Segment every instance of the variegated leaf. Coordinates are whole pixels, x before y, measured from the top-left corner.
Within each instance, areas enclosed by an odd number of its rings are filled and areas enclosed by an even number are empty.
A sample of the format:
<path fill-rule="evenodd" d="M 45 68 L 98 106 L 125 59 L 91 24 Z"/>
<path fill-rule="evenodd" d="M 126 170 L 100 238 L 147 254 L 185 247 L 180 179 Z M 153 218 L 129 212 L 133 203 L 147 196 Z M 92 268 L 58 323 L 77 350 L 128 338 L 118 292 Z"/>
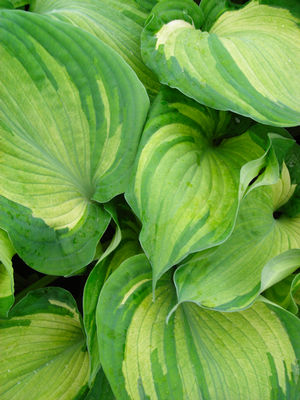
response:
<path fill-rule="evenodd" d="M 30 11 L 45 15 L 59 20 L 70 23 L 81 28 L 97 37 L 114 49 L 134 70 L 147 89 L 150 95 L 153 96 L 158 92 L 159 84 L 154 74 L 146 66 L 142 60 L 140 50 L 140 38 L 143 26 L 148 15 L 148 11 L 144 8 L 144 4 L 137 0 L 99 0 L 35 0 L 31 2 Z"/>
<path fill-rule="evenodd" d="M 141 244 L 152 265 L 154 284 L 164 272 L 182 260 L 191 253 L 215 246 L 226 240 L 231 233 L 235 222 L 240 200 L 246 192 L 260 185 L 274 183 L 278 178 L 278 162 L 272 146 L 272 140 L 278 142 L 276 146 L 284 148 L 294 143 L 289 139 L 280 136 L 281 129 L 257 125 L 251 127 L 242 134 L 226 138 L 233 133 L 233 125 L 239 125 L 240 119 L 229 112 L 221 112 L 205 107 L 174 90 L 164 88 L 153 105 L 141 141 L 135 169 L 130 189 L 126 194 L 126 198 L 132 208 L 141 220 L 143 225 L 140 237 Z M 264 167 L 266 171 L 248 188 L 250 182 Z"/>
<path fill-rule="evenodd" d="M 147 65 L 155 72 L 162 83 L 178 89 L 188 96 L 207 106 L 220 110 L 229 110 L 250 117 L 259 122 L 276 126 L 294 126 L 300 124 L 300 4 L 298 0 L 270 0 L 266 1 L 252 0 L 239 7 L 228 0 L 202 0 L 199 7 L 191 0 L 166 0 L 158 3 L 151 12 L 142 35 L 142 55 Z"/>
<path fill-rule="evenodd" d="M 97 315 L 99 343 L 101 348 L 101 362 L 117 400 L 171 400 L 213 400 L 217 399 L 228 400 L 266 400 L 285 399 L 296 400 L 298 395 L 297 382 L 299 378 L 299 337 L 300 321 L 295 316 L 276 306 L 258 301 L 249 310 L 233 313 L 223 313 L 207 310 L 190 303 L 181 304 L 166 324 L 166 319 L 171 309 L 176 303 L 176 294 L 168 273 L 158 283 L 155 303 L 152 297 L 151 268 L 145 256 L 141 255 L 128 259 L 113 273 L 105 285 L 100 296 Z"/>
<path fill-rule="evenodd" d="M 93 258 L 97 242 L 107 227 L 110 217 L 100 203 L 106 202 L 125 190 L 148 108 L 149 101 L 145 89 L 131 69 L 113 50 L 91 35 L 73 26 L 43 16 L 21 11 L 1 11 L 0 16 L 0 138 L 1 142 L 0 199 L 0 226 L 7 230 L 19 255 L 32 267 L 40 271 L 56 275 L 73 273 L 89 263 Z"/>
<path fill-rule="evenodd" d="M 89 374 L 89 359 L 85 344 L 85 338 L 81 326 L 80 317 L 74 300 L 70 294 L 61 288 L 46 288 L 31 292 L 12 309 L 8 320 L 0 320 L 0 399 L 5 400 L 22 400 L 27 399 L 52 400 L 59 400 L 83 399 L 86 391 Z"/>
<path fill-rule="evenodd" d="M 243 309 L 252 303 L 259 293 L 286 277 L 300 267 L 300 215 L 291 218 L 284 215 L 277 217 L 275 211 L 292 196 L 295 186 L 291 184 L 288 171 L 284 163 L 281 178 L 275 185 L 258 187 L 246 196 L 242 201 L 235 228 L 231 236 L 225 243 L 210 251 L 196 253 L 181 267 L 175 272 L 175 281 L 179 302 L 192 301 L 209 308 L 224 311 L 231 311 Z"/>

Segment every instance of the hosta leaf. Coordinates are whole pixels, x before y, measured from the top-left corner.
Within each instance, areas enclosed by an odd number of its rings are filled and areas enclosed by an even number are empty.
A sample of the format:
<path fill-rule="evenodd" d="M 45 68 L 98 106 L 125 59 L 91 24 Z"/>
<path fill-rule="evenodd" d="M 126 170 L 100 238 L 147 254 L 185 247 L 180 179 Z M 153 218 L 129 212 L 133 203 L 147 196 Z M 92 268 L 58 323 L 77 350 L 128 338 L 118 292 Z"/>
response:
<path fill-rule="evenodd" d="M 99 353 L 97 337 L 96 316 L 96 309 L 100 293 L 103 285 L 108 277 L 123 261 L 132 256 L 141 253 L 142 251 L 139 244 L 138 237 L 139 230 L 134 220 L 134 216 L 124 206 L 119 204 L 120 222 L 121 241 L 117 248 L 110 255 L 104 259 L 100 259 L 91 272 L 86 282 L 83 297 L 83 318 L 85 330 L 87 337 L 87 343 L 90 356 L 91 368 L 90 381 L 91 383 L 100 367 Z"/>
<path fill-rule="evenodd" d="M 230 311 L 245 308 L 251 304 L 259 293 L 295 271 L 300 265 L 300 215 L 292 218 L 282 215 L 278 219 L 275 212 L 280 205 L 289 199 L 292 192 L 292 187 L 287 169 L 284 164 L 282 171 L 282 177 L 276 184 L 257 188 L 250 193 L 242 201 L 235 228 L 230 238 L 217 248 L 205 253 L 198 253 L 192 256 L 189 261 L 176 271 L 175 278 L 179 302 L 188 301 L 193 301 L 203 306 L 219 310 Z M 290 253 L 291 248 L 296 250 Z"/>
<path fill-rule="evenodd" d="M 115 400 L 115 398 L 113 394 L 109 384 L 102 369 L 101 368 L 97 375 L 93 385 L 89 392 L 84 400 Z"/>
<path fill-rule="evenodd" d="M 6 9 L 13 9 L 13 6 L 9 0 L 0 0 L 0 10 L 1 8 Z"/>
<path fill-rule="evenodd" d="M 262 271 L 261 278 L 261 284 L 260 291 L 263 291 L 267 289 L 281 281 L 300 267 L 300 248 L 296 249 L 292 249 L 279 254 L 270 260 L 264 267 Z"/>
<path fill-rule="evenodd" d="M 0 229 L 0 318 L 6 317 L 8 312 L 14 301 L 14 284 L 12 263 L 11 259 L 15 253 L 15 251 L 10 240 L 9 239 L 7 233 Z"/>
<path fill-rule="evenodd" d="M 203 399 L 208 400 L 251 400 L 255 399 L 266 400 L 285 399 L 296 400 L 298 395 L 296 384 L 299 377 L 299 367 L 297 363 L 299 348 L 299 335 L 300 321 L 291 314 L 274 305 L 258 302 L 251 308 L 245 311 L 233 313 L 223 313 L 207 310 L 190 303 L 181 304 L 166 325 L 166 318 L 176 301 L 176 294 L 168 273 L 158 283 L 155 303 L 152 298 L 151 269 L 145 256 L 141 255 L 127 260 L 114 272 L 105 285 L 101 293 L 97 312 L 99 342 L 101 349 L 101 363 L 115 395 L 118 399 L 185 400 Z"/>
<path fill-rule="evenodd" d="M 146 63 L 157 75 L 161 82 L 176 88 L 201 103 L 219 110 L 230 110 L 249 117 L 259 122 L 276 126 L 294 126 L 300 124 L 300 27 L 300 5 L 298 0 L 252 0 L 235 10 L 230 1 L 208 0 L 202 1 L 199 8 L 192 0 L 165 0 L 157 4 L 151 12 L 142 35 L 142 54 Z"/>
<path fill-rule="evenodd" d="M 88 264 L 93 258 L 97 242 L 107 227 L 110 216 L 99 203 L 106 202 L 125 190 L 139 140 L 139 136 L 148 108 L 148 98 L 144 88 L 134 73 L 115 52 L 91 35 L 70 25 L 41 16 L 21 11 L 1 11 L 0 16 L 0 55 L 1 59 L 0 74 L 0 127 L 1 147 L 0 196 L 0 226 L 7 230 L 19 255 L 32 267 L 40 271 L 52 274 L 70 274 Z"/>
<path fill-rule="evenodd" d="M 299 310 L 300 300 L 300 273 L 289 276 L 283 280 L 266 290 L 263 294 L 267 299 L 277 304 L 291 312 L 297 314 Z"/>
<path fill-rule="evenodd" d="M 150 10 L 160 1 L 162 0 L 134 0 L 143 7 L 148 10 Z"/>
<path fill-rule="evenodd" d="M 10 0 L 10 1 L 15 9 L 16 8 L 22 7 L 29 4 L 30 2 L 30 0 Z"/>
<path fill-rule="evenodd" d="M 86 392 L 89 373 L 89 365 L 88 354 L 85 347 L 85 340 L 80 321 L 80 317 L 75 302 L 69 293 L 59 288 L 46 288 L 31 292 L 12 309 L 8 320 L 0 320 L 0 399 L 5 400 L 22 400 L 26 399 L 53 400 L 66 400 L 78 398 Z"/>
<path fill-rule="evenodd" d="M 227 239 L 233 228 L 240 199 L 248 187 L 250 181 L 269 163 L 265 171 L 251 187 L 274 182 L 278 177 L 278 167 L 276 157 L 270 146 L 268 132 L 272 132 L 272 128 L 256 125 L 242 135 L 222 140 L 232 125 L 233 114 L 216 111 L 201 105 L 173 90 L 168 89 L 161 92 L 153 106 L 143 134 L 137 159 L 134 177 L 129 192 L 125 194 L 129 204 L 141 220 L 143 225 L 140 237 L 141 244 L 153 267 L 154 287 L 156 281 L 163 273 L 190 253 L 214 246 Z M 290 140 L 275 134 L 275 138 L 284 147 Z"/>
<path fill-rule="evenodd" d="M 118 0 L 52 0 L 48 1 L 40 0 L 33 0 L 31 4 L 30 10 L 34 12 L 44 14 L 57 19 L 70 23 L 83 29 L 89 32 L 106 43 L 121 55 L 124 60 L 132 67 L 146 87 L 150 95 L 155 95 L 159 89 L 159 84 L 154 74 L 149 70 L 141 59 L 140 48 L 140 38 L 143 26 L 148 15 L 148 11 L 139 5 L 139 1 L 131 0 L 126 1 Z"/>
<path fill-rule="evenodd" d="M 280 211 L 291 217 L 292 217 L 300 213 L 300 147 L 296 142 L 288 153 L 286 162 L 290 173 L 292 183 L 297 184 L 293 195 L 288 202 L 281 207 Z"/>

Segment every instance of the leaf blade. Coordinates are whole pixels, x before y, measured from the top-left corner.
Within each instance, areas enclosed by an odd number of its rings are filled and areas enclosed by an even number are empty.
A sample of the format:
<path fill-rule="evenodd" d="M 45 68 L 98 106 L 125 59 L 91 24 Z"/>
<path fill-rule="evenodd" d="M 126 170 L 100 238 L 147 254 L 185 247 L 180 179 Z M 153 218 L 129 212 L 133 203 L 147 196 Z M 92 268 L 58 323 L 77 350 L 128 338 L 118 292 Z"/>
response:
<path fill-rule="evenodd" d="M 81 328 L 80 319 L 75 302 L 69 293 L 59 288 L 49 288 L 38 290 L 30 293 L 12 309 L 9 320 L 0 320 L 1 327 L 0 331 L 1 339 L 1 396 L 4 400 L 13 397 L 20 400 L 26 396 L 33 396 L 37 398 L 74 398 L 85 392 L 89 371 L 87 352 L 83 349 L 85 341 Z M 46 383 L 41 385 L 41 381 Z"/>
<path fill-rule="evenodd" d="M 131 165 L 134 159 L 140 133 L 146 114 L 149 102 L 144 88 L 134 73 L 117 54 L 93 37 L 75 27 L 34 14 L 21 11 L 2 11 L 0 28 L 3 39 L 0 48 L 2 61 L 1 68 L 1 138 L 3 145 L 1 149 L 2 164 L 1 173 L 1 226 L 8 230 L 17 250 L 27 263 L 38 270 L 55 274 L 69 274 L 85 266 L 93 259 L 96 243 L 107 227 L 110 217 L 98 202 L 105 202 L 125 190 Z M 46 257 L 41 254 L 48 251 L 46 247 L 35 250 L 47 240 L 54 254 L 52 265 L 45 266 Z M 135 100 L 139 103 L 137 121 L 131 117 L 136 110 Z M 32 239 L 34 245 L 31 250 L 27 247 L 25 239 Z M 62 261 L 60 273 L 57 266 L 57 259 Z M 16 86 L 15 76 L 22 77 Z M 121 107 L 126 100 L 127 108 Z M 129 146 L 128 135 L 132 139 Z"/>
<path fill-rule="evenodd" d="M 206 2 L 198 8 L 191 1 L 160 2 L 152 11 L 142 35 L 142 52 L 145 62 L 158 76 L 161 82 L 177 89 L 201 103 L 219 110 L 229 110 L 251 118 L 259 122 L 276 126 L 295 126 L 299 124 L 300 116 L 298 89 L 299 81 L 294 79 L 299 69 L 299 54 L 300 50 L 299 33 L 300 9 L 297 1 L 285 2 L 275 0 L 265 3 L 251 1 L 235 11 L 230 2 L 226 2 L 222 14 L 216 13 L 216 19 L 207 32 L 204 24 L 206 5 L 218 7 L 217 1 Z"/>
<path fill-rule="evenodd" d="M 299 338 L 296 332 L 299 322 L 294 316 L 276 307 L 261 303 L 257 303 L 249 310 L 237 313 L 222 313 L 205 310 L 190 303 L 179 307 L 166 325 L 166 316 L 177 300 L 169 275 L 158 282 L 156 301 L 152 302 L 151 273 L 150 265 L 144 255 L 128 259 L 108 280 L 102 292 L 97 313 L 99 324 L 99 340 L 102 347 L 101 361 L 116 397 L 122 399 L 139 399 L 150 398 L 164 400 L 171 396 L 176 400 L 202 398 L 209 399 L 222 398 L 226 399 L 257 398 L 268 399 L 275 395 L 274 390 L 283 397 L 286 393 L 291 393 L 290 398 L 296 398 L 295 386 L 297 379 L 296 355 Z M 286 357 L 285 364 L 289 371 L 286 376 L 282 357 Z M 113 311 L 110 315 L 107 311 L 108 307 Z M 285 351 L 279 350 L 282 345 Z"/>

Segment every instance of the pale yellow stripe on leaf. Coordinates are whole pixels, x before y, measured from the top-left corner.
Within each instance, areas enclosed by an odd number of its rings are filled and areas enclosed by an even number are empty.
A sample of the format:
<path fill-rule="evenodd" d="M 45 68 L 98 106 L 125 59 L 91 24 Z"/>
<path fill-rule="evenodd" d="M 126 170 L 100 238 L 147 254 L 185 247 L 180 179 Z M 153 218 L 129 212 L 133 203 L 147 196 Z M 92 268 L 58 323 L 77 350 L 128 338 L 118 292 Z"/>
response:
<path fill-rule="evenodd" d="M 184 329 L 185 323 L 182 312 L 182 307 L 176 310 L 174 317 L 174 339 L 176 343 L 176 355 L 177 365 L 182 383 L 182 387 L 184 392 L 185 400 L 192 400 L 197 399 L 202 400 L 202 397 L 199 397 L 200 393 L 198 387 L 200 382 L 197 382 L 195 375 L 195 368 L 192 363 L 190 358 L 189 351 L 190 351 L 188 343 L 186 339 L 186 334 Z"/>
<path fill-rule="evenodd" d="M 105 144 L 103 148 L 103 156 L 100 163 L 95 175 L 94 179 L 98 178 L 99 179 L 106 173 L 113 164 L 115 162 L 116 158 L 121 142 L 122 136 L 123 126 L 121 123 L 116 130 L 113 136 L 109 136 L 106 140 Z M 120 159 L 119 162 L 121 161 Z"/>
<path fill-rule="evenodd" d="M 127 302 L 128 298 L 133 294 L 135 290 L 146 282 L 151 281 L 151 279 L 146 279 L 138 282 L 130 288 L 130 289 L 123 298 L 121 303 L 119 304 L 123 305 Z"/>
<path fill-rule="evenodd" d="M 135 194 L 139 209 L 141 206 L 141 201 L 142 195 L 141 190 L 143 178 L 143 174 L 146 168 L 148 163 L 150 163 L 152 158 L 156 152 L 158 146 L 164 142 L 169 142 L 179 137 L 178 132 L 182 134 L 187 136 L 191 135 L 191 128 L 183 124 L 173 123 L 162 127 L 152 136 L 143 149 L 140 156 L 135 178 Z"/>
<path fill-rule="evenodd" d="M 214 121 L 212 119 L 212 114 L 209 113 L 207 108 L 203 108 L 203 112 L 198 108 L 193 107 L 187 104 L 181 103 L 172 103 L 171 106 L 176 109 L 183 115 L 197 123 L 199 126 L 199 131 L 203 134 L 208 137 L 213 137 Z M 216 113 L 215 117 L 219 119 L 220 112 L 217 116 L 217 112 Z M 224 112 L 223 115 L 227 115 Z"/>
<path fill-rule="evenodd" d="M 84 194 L 90 191 L 89 186 L 89 160 L 89 129 L 87 121 L 82 109 L 77 88 L 70 80 L 65 68 L 53 62 L 53 58 L 39 45 L 35 43 L 36 50 L 51 69 L 58 86 L 57 92 L 49 81 L 45 80 L 42 88 L 38 90 L 25 70 L 6 52 L 1 48 L 1 58 L 8 60 L 1 73 L 8 89 L 13 83 L 14 89 L 14 98 L 18 100 L 18 104 L 22 104 L 22 111 L 13 99 L 7 97 L 7 92 L 0 91 L 9 108 L 9 113 L 11 120 L 15 114 L 15 135 L 13 136 L 8 132 L 2 132 L 2 140 L 12 144 L 16 142 L 16 152 L 18 148 L 19 134 L 27 143 L 27 149 L 35 159 L 41 158 L 41 162 L 46 164 L 49 171 L 49 176 L 39 175 L 39 170 L 35 166 L 36 174 L 33 179 L 33 184 L 43 185 L 43 196 L 31 196 L 32 185 L 24 183 L 22 173 L 27 174 L 26 162 L 23 167 L 22 156 L 13 166 L 9 155 L 1 154 L 3 164 L 2 173 L 5 174 L 0 192 L 7 198 L 32 209 L 35 216 L 42 219 L 52 227 L 71 227 L 83 216 L 84 207 L 74 208 L 74 204 L 70 204 L 65 213 L 71 212 L 67 219 L 57 214 L 61 211 L 61 207 L 51 208 L 51 213 L 43 208 L 51 201 L 52 193 L 58 190 L 56 179 L 51 177 L 52 173 L 64 179 L 69 190 L 70 183 L 74 188 L 74 196 L 78 197 L 78 190 Z M 61 204 L 69 199 L 70 193 L 61 189 L 60 197 Z M 21 193 L 16 193 L 17 184 L 13 180 L 19 180 L 25 188 Z M 22 76 L 22 82 L 15 83 L 16 76 Z M 4 166 L 17 168 L 17 174 Z M 11 72 L 7 67 L 7 63 L 14 66 Z M 54 121 L 53 114 L 54 108 L 56 117 Z M 2 107 L 5 111 L 5 103 Z"/>
<path fill-rule="evenodd" d="M 173 20 L 168 23 L 163 25 L 161 29 L 155 35 L 157 39 L 155 49 L 158 50 L 159 46 L 163 44 L 166 59 L 168 59 L 175 55 L 175 44 L 177 36 L 184 30 L 190 29 L 194 29 L 194 26 L 187 22 L 183 20 Z"/>
<path fill-rule="evenodd" d="M 123 374 L 125 379 L 126 390 L 130 397 L 135 400 L 140 398 L 138 387 L 139 383 L 139 379 L 141 379 L 146 395 L 150 396 L 152 400 L 159 400 L 156 394 L 151 367 L 151 355 L 150 350 L 154 351 L 151 335 L 153 328 L 153 324 L 155 323 L 160 306 L 160 301 L 153 303 L 152 293 L 150 293 L 139 305 L 134 314 L 127 332 L 125 352 L 122 367 Z M 159 322 L 158 329 L 163 328 L 162 323 L 165 324 L 164 320 Z M 160 352 L 160 360 L 163 353 Z M 164 363 L 163 361 L 162 367 L 164 370 Z M 169 306 L 167 302 L 166 307 Z"/>
<path fill-rule="evenodd" d="M 295 190 L 297 185 L 295 184 L 291 184 L 291 181 L 289 172 L 287 167 L 285 163 L 283 163 L 282 167 L 281 176 L 279 180 L 276 184 L 272 185 L 273 202 L 273 206 L 275 210 L 276 210 L 289 201 L 289 200 L 292 196 Z"/>
<path fill-rule="evenodd" d="M 71 312 L 74 319 L 76 321 L 80 324 L 79 315 L 75 307 L 71 307 L 65 303 L 54 299 L 50 299 L 48 300 L 50 304 L 56 305 L 60 307 L 65 308 Z"/>
<path fill-rule="evenodd" d="M 60 205 L 51 207 L 43 208 L 43 213 L 49 211 L 49 215 L 54 211 L 56 211 L 56 216 L 52 218 L 53 217 L 48 217 L 46 222 L 50 226 L 56 229 L 60 229 L 67 228 L 70 230 L 76 226 L 83 216 L 86 210 L 88 204 L 88 200 L 79 197 L 71 200 Z M 34 209 L 33 212 L 33 216 L 39 218 L 39 212 L 37 215 Z"/>
<path fill-rule="evenodd" d="M 269 352 L 272 356 L 276 365 L 279 383 L 282 388 L 285 389 L 285 369 L 283 360 L 285 360 L 288 376 L 291 380 L 292 367 L 296 362 L 296 356 L 288 335 L 285 330 L 275 312 L 269 310 L 265 304 L 261 303 L 256 303 L 254 308 L 244 311 L 245 315 L 249 314 L 249 321 L 255 329 L 260 337 L 263 338 L 266 354 Z M 256 318 L 259 314 L 260 318 Z M 268 374 L 271 375 L 271 370 Z"/>

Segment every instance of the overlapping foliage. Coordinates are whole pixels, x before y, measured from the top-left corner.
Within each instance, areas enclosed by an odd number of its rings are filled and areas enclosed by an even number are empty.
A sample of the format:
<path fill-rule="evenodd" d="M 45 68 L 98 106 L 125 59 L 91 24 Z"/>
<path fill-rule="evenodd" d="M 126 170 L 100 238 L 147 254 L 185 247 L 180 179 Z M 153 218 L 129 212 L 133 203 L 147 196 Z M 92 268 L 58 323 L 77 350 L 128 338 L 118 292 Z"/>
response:
<path fill-rule="evenodd" d="M 300 8 L 298 0 L 201 0 L 200 5 L 191 0 L 0 0 L 0 400 L 48 399 L 217 400 L 297 400 L 300 392 L 300 327 L 298 306 L 300 302 L 300 149 L 297 143 L 297 129 L 285 130 L 300 125 Z M 74 285 L 82 285 L 81 291 L 67 284 L 71 278 Z"/>

